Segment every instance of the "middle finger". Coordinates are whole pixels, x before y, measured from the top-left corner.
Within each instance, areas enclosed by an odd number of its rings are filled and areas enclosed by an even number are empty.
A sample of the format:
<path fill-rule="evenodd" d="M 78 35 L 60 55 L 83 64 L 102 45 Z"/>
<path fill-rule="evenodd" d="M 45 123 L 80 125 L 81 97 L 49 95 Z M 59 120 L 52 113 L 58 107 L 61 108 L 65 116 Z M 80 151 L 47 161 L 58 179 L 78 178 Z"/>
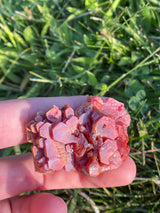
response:
<path fill-rule="evenodd" d="M 51 174 L 44 175 L 35 171 L 33 162 L 31 154 L 22 154 L 24 155 L 5 157 L 0 159 L 0 184 L 1 188 L 0 193 L 0 200 L 20 194 L 20 193 L 35 190 L 63 189 L 68 188 L 86 188 L 105 187 L 109 187 L 126 185 L 132 182 L 135 176 L 136 172 L 136 167 L 132 159 L 129 156 L 127 159 L 119 168 L 114 170 L 105 172 L 100 175 L 96 177 L 90 177 L 75 171 L 66 172 L 64 169 L 62 169 Z"/>

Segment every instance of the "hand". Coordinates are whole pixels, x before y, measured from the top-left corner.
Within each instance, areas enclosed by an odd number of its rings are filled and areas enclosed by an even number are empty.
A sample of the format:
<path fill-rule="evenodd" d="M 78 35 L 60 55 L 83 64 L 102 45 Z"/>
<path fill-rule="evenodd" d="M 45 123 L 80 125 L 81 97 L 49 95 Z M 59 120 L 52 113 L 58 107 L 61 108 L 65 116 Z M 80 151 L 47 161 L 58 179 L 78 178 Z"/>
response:
<path fill-rule="evenodd" d="M 49 193 L 41 193 L 27 196 L 27 195 L 18 197 L 10 198 L 24 192 L 35 190 L 64 189 L 67 188 L 84 188 L 107 187 L 116 187 L 130 184 L 134 179 L 136 172 L 136 165 L 130 157 L 117 169 L 105 172 L 96 177 L 89 177 L 74 171 L 66 172 L 63 170 L 58 171 L 53 174 L 45 175 L 35 172 L 31 153 L 29 153 L 18 156 L 5 157 L 0 159 L 0 201 L 0 209 L 2 213 L 15 212 L 31 213 L 42 212 L 52 213 L 57 211 L 62 213 L 67 211 L 66 205 L 62 199 Z M 33 119 L 37 111 L 47 111 L 52 105 L 56 105 L 60 107 L 64 106 L 67 102 L 71 107 L 75 108 L 80 105 L 82 101 L 87 97 L 84 96 L 80 96 L 76 97 L 67 97 L 45 98 L 35 98 L 16 100 L 12 100 L 0 102 L 0 149 L 24 143 L 27 141 L 26 137 L 25 124 Z"/>

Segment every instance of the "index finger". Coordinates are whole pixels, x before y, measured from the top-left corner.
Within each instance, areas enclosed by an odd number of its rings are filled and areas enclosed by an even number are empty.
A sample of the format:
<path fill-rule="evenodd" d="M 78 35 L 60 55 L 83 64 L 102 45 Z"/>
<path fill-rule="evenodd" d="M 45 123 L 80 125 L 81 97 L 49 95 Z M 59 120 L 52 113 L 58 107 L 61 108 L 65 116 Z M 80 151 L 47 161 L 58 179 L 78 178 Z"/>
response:
<path fill-rule="evenodd" d="M 73 96 L 71 97 L 55 97 L 41 98 L 37 98 L 21 99 L 17 100 L 1 101 L 0 104 L 0 149 L 24 143 L 27 141 L 25 126 L 25 124 L 29 122 L 35 115 L 37 111 L 46 111 L 54 105 L 61 107 L 68 103 L 69 104 L 70 104 L 72 108 L 75 108 L 79 106 L 86 98 L 86 96 Z"/>

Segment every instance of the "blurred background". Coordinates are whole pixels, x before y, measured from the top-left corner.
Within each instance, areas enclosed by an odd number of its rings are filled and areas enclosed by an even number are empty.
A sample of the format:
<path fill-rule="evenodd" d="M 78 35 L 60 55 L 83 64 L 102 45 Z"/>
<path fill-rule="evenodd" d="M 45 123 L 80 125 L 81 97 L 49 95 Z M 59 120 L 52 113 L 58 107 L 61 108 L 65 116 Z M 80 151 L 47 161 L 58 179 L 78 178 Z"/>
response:
<path fill-rule="evenodd" d="M 0 101 L 12 99 L 17 99 L 33 97 L 65 96 L 80 95 L 109 96 L 123 102 L 132 119 L 131 125 L 128 129 L 129 137 L 129 144 L 131 148 L 130 156 L 135 160 L 137 167 L 137 176 L 134 182 L 128 186 L 115 188 L 58 190 L 54 190 L 50 192 L 63 198 L 68 205 L 68 212 L 71 213 L 93 212 L 97 213 L 102 212 L 106 213 L 115 212 L 160 212 L 160 135 L 159 131 L 160 125 L 160 88 L 160 0 L 110 0 L 106 1 L 102 0 L 16 0 L 0 0 Z M 0 157 L 30 152 L 30 146 L 28 143 L 22 145 L 0 150 Z"/>

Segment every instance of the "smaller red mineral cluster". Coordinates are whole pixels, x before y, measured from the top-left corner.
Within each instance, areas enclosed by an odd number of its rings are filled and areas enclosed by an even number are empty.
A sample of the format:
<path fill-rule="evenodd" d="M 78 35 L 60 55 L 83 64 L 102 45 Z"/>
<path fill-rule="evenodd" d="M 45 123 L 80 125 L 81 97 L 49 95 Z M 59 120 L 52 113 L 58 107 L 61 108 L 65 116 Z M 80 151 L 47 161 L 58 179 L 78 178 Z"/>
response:
<path fill-rule="evenodd" d="M 28 141 L 33 143 L 32 150 L 34 161 L 36 171 L 43 173 L 52 173 L 63 168 L 67 171 L 76 170 L 90 176 L 97 176 L 102 172 L 118 168 L 127 157 L 130 150 L 127 144 L 128 140 L 127 128 L 130 123 L 130 117 L 125 111 L 124 104 L 112 98 L 106 98 L 104 102 L 100 97 L 94 97 L 90 96 L 84 103 L 75 110 L 74 111 L 68 103 L 61 109 L 54 105 L 50 110 L 45 113 L 38 112 L 35 118 L 27 126 Z"/>

